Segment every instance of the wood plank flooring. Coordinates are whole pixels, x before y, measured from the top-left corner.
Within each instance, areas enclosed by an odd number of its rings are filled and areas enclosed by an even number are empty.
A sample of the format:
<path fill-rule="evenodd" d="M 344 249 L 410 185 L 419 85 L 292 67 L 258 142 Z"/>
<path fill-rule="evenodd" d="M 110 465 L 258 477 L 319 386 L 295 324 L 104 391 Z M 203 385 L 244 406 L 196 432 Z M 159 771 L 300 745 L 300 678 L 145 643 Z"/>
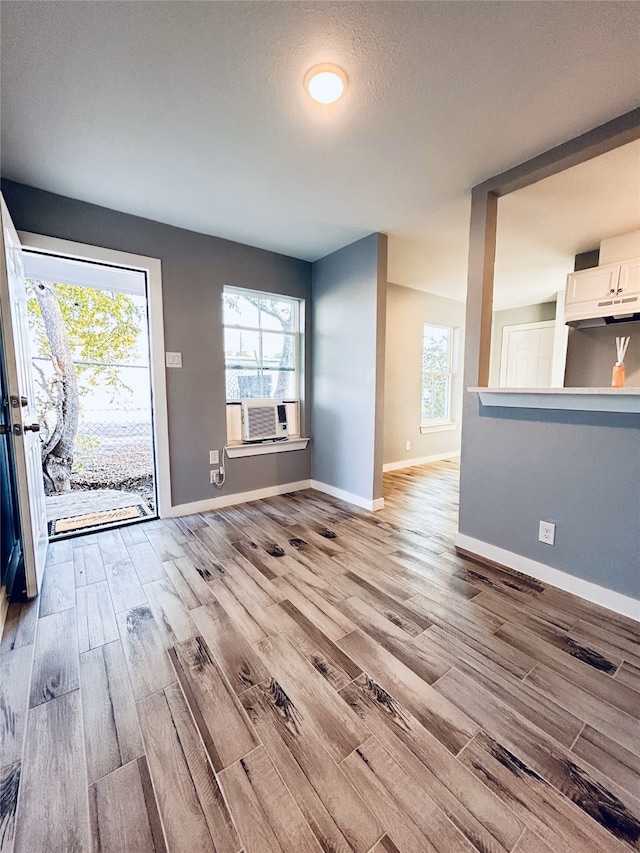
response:
<path fill-rule="evenodd" d="M 5 853 L 350 853 L 618 853 L 640 849 L 640 624 L 527 577 L 456 553 L 458 466 L 443 462 L 384 475 L 385 508 L 373 515 L 311 490 L 209 513 L 95 533 L 52 544 L 39 602 L 11 605 L 0 649 L 0 852 Z"/>

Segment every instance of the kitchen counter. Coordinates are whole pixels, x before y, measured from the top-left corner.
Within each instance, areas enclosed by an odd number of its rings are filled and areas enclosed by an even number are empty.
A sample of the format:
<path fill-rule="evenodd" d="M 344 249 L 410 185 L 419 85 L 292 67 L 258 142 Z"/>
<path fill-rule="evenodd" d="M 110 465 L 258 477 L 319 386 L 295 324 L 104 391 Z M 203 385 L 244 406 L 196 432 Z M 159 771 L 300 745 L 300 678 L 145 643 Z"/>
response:
<path fill-rule="evenodd" d="M 560 388 L 509 388 L 487 387 L 471 387 L 466 390 L 472 393 L 477 393 L 483 406 L 586 411 L 640 413 L 640 387 L 631 387 L 619 389 L 606 388 L 582 388 L 578 387 Z"/>

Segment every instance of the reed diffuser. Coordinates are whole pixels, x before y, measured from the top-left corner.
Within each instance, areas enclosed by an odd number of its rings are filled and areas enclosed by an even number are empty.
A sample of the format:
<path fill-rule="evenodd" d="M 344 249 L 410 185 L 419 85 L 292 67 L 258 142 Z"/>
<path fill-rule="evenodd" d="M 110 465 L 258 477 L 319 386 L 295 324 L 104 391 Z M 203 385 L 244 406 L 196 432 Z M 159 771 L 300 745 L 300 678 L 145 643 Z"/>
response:
<path fill-rule="evenodd" d="M 625 370 L 624 359 L 630 339 L 630 335 L 626 337 L 616 337 L 616 344 L 617 360 L 613 368 L 612 376 L 611 387 L 616 388 L 623 388 L 625 384 Z"/>

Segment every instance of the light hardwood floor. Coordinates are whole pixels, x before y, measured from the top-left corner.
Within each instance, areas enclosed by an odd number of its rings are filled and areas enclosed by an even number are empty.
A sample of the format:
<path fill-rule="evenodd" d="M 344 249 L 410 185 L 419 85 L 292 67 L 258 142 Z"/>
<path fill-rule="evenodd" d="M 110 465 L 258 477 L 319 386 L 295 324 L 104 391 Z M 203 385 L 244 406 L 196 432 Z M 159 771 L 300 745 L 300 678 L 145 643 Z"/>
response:
<path fill-rule="evenodd" d="M 452 461 L 384 475 L 385 509 L 372 515 L 311 490 L 177 520 L 155 521 L 54 543 L 51 548 L 40 601 L 11 606 L 1 647 L 0 730 L 0 849 L 5 853 L 80 851 L 199 853 L 370 853 L 466 853 L 602 853 L 640 848 L 640 625 L 519 574 L 462 558 L 452 549 L 457 517 L 458 468 Z"/>

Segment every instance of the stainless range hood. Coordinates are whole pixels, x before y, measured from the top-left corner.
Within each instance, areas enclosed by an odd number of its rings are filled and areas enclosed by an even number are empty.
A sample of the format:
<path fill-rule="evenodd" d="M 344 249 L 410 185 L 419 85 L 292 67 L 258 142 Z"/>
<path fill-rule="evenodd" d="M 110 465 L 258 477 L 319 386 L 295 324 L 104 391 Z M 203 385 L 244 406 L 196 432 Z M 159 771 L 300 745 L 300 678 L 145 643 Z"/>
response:
<path fill-rule="evenodd" d="M 566 325 L 578 329 L 591 328 L 601 326 L 640 321 L 640 312 L 636 312 L 630 314 L 611 316 L 586 318 L 566 321 Z"/>

